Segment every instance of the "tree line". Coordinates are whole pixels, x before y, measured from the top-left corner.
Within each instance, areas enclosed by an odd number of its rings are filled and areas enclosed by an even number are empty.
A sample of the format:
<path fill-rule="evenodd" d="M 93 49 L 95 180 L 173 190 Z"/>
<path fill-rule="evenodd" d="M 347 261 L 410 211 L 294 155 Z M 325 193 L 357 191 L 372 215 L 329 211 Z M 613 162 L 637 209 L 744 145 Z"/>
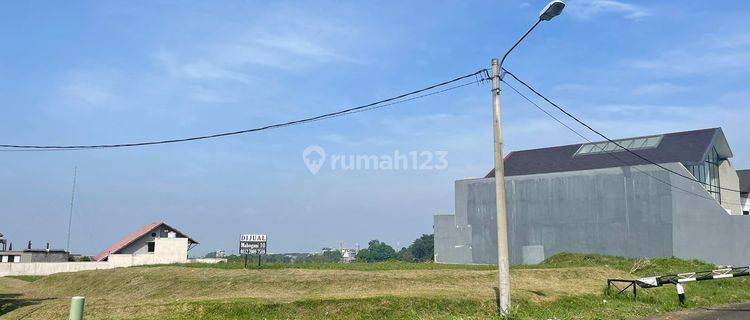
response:
<path fill-rule="evenodd" d="M 356 262 L 362 262 L 367 263 L 387 261 L 422 262 L 434 261 L 434 234 L 424 234 L 412 242 L 412 244 L 397 251 L 391 246 L 378 240 L 373 240 L 369 241 L 368 246 L 358 251 L 356 257 Z M 325 248 L 319 253 L 304 253 L 270 254 L 266 255 L 262 258 L 265 263 L 335 263 L 340 262 L 342 258 L 342 253 L 338 250 L 329 248 Z M 242 261 L 243 257 L 238 255 L 231 255 L 226 257 L 230 261 Z"/>
<path fill-rule="evenodd" d="M 384 242 L 377 240 L 371 240 L 368 244 L 367 248 L 359 250 L 357 254 L 356 261 L 361 262 L 378 262 L 391 260 L 395 260 L 407 262 L 426 262 L 434 260 L 434 234 L 423 234 L 420 238 L 416 239 L 412 244 L 407 247 L 401 248 L 398 252 L 392 247 Z"/>

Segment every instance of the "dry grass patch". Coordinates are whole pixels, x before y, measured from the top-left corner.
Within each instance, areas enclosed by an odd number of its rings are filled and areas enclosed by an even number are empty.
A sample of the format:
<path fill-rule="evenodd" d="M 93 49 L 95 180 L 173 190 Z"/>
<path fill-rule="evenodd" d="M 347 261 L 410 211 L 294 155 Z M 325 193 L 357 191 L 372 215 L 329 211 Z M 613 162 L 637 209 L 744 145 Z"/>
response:
<path fill-rule="evenodd" d="M 45 299 L 27 319 L 63 318 L 69 297 L 76 295 L 87 296 L 87 319 L 155 316 L 171 308 L 185 308 L 181 303 L 211 300 L 227 300 L 251 298 L 261 302 L 274 303 L 292 303 L 304 300 L 321 300 L 366 299 L 378 297 L 406 297 L 436 299 L 468 299 L 489 306 L 495 297 L 496 271 L 451 269 L 370 271 L 289 269 L 252 270 L 168 267 L 132 268 L 89 271 L 53 275 L 31 282 L 2 278 L 0 283 L 2 290 L 21 293 L 25 299 Z M 607 276 L 620 275 L 624 272 L 608 268 L 584 267 L 586 268 L 526 269 L 512 270 L 514 296 L 536 302 L 554 300 L 563 295 L 600 293 L 603 281 Z M 9 315 L 16 315 L 28 307 L 21 307 Z"/>

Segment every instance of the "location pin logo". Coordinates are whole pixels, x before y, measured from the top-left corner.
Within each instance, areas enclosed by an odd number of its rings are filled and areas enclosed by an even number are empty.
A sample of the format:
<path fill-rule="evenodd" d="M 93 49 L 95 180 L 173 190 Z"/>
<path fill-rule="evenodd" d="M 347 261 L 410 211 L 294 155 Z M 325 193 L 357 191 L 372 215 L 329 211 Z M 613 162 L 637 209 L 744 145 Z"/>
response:
<path fill-rule="evenodd" d="M 313 175 L 317 174 L 324 164 L 326 155 L 324 150 L 322 147 L 315 145 L 311 145 L 304 149 L 302 156 L 304 162 L 307 168 Z"/>

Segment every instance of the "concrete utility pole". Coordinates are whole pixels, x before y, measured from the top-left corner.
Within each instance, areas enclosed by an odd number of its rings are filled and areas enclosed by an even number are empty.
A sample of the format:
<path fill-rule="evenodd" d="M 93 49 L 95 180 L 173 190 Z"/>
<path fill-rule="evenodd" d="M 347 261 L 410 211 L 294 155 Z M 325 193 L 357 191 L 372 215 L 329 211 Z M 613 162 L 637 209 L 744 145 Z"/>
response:
<path fill-rule="evenodd" d="M 509 253 L 507 219 L 505 196 L 505 182 L 503 157 L 503 142 L 501 122 L 501 114 L 500 83 L 502 76 L 502 65 L 509 54 L 543 21 L 548 21 L 561 13 L 565 5 L 562 0 L 553 0 L 540 12 L 538 21 L 503 55 L 502 60 L 492 59 L 492 93 L 493 115 L 493 154 L 494 154 L 497 222 L 498 278 L 498 307 L 501 315 L 507 315 L 510 308 L 510 285 L 509 262 Z"/>
<path fill-rule="evenodd" d="M 507 231 L 507 223 L 505 199 L 504 176 L 503 153 L 503 143 L 500 107 L 501 107 L 500 92 L 500 67 L 498 59 L 492 59 L 492 91 L 494 146 L 493 151 L 494 155 L 496 195 L 498 264 L 499 280 L 498 288 L 499 308 L 501 314 L 506 314 L 510 307 L 510 284 L 508 242 Z"/>

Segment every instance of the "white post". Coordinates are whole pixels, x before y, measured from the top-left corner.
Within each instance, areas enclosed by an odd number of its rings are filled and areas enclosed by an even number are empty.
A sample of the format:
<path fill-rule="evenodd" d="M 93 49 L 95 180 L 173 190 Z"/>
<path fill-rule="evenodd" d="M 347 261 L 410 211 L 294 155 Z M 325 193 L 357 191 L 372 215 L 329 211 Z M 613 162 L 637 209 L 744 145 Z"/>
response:
<path fill-rule="evenodd" d="M 498 59 L 492 59 L 492 90 L 493 116 L 494 146 L 493 150 L 495 169 L 496 205 L 497 215 L 498 275 L 499 279 L 498 286 L 498 300 L 500 315 L 507 315 L 510 308 L 510 288 L 509 257 L 506 210 L 505 199 L 505 186 L 503 156 L 503 144 L 501 124 L 500 79 L 500 68 Z"/>
<path fill-rule="evenodd" d="M 678 300 L 680 305 L 683 306 L 684 306 L 685 302 L 685 293 L 683 285 L 681 283 L 677 282 L 678 283 L 675 283 L 677 294 L 678 292 Z"/>

